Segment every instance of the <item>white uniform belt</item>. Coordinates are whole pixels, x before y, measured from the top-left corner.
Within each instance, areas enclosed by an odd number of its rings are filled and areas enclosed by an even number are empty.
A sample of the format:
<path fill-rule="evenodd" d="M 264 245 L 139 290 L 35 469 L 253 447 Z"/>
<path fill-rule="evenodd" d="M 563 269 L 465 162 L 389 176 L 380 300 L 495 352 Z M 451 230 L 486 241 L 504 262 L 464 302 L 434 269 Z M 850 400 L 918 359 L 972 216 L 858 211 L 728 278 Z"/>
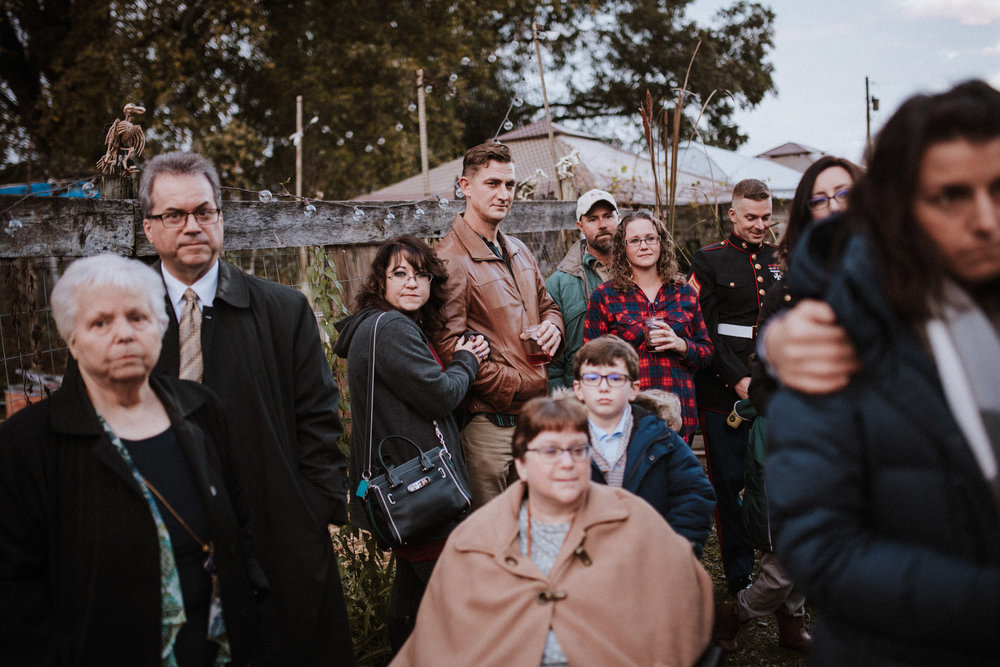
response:
<path fill-rule="evenodd" d="M 722 335 L 751 339 L 754 339 L 754 331 L 755 327 L 746 325 L 741 325 L 721 323 L 718 326 L 718 333 Z"/>

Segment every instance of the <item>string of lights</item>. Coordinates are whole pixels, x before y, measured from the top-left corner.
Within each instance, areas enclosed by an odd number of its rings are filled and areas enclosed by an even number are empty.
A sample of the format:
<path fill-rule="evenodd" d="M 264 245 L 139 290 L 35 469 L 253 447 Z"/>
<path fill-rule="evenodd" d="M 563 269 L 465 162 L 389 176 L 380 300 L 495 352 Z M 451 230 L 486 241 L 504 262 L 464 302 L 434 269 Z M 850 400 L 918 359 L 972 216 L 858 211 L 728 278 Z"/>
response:
<path fill-rule="evenodd" d="M 422 199 L 395 204 L 371 206 L 353 202 L 294 196 L 287 192 L 275 193 L 268 189 L 256 190 L 226 186 L 221 189 L 255 196 L 263 203 L 284 199 L 303 202 L 303 215 L 309 219 L 317 214 L 316 202 L 353 208 L 353 220 L 361 222 L 369 215 L 368 211 L 385 211 L 384 221 L 388 223 L 395 219 L 394 209 L 413 207 L 413 216 L 419 220 L 426 214 L 424 206 L 435 205 L 446 210 L 450 205 L 449 195 L 453 195 L 455 199 L 465 198 L 456 180 L 452 185 Z M 0 211 L 0 220 L 7 219 L 5 231 L 10 237 L 23 227 L 23 223 L 11 213 L 28 198 L 43 196 L 59 196 L 79 187 L 82 195 L 87 198 L 99 197 L 100 193 L 97 183 L 101 175 L 94 176 L 59 180 L 49 180 L 47 189 L 41 192 L 28 192 Z M 511 101 L 492 140 L 498 143 L 500 134 L 513 129 L 514 125 L 510 118 L 512 112 L 523 105 L 523 99 L 516 95 Z M 371 154 L 387 143 L 385 131 L 372 141 L 365 141 L 362 151 Z M 335 142 L 338 147 L 350 143 L 362 144 L 355 137 L 354 130 L 346 130 Z M 459 75 L 453 72 L 448 75 L 445 98 L 450 99 L 454 94 Z M 406 129 L 402 121 L 396 121 L 391 128 L 398 133 Z M 462 67 L 468 67 L 474 63 L 468 56 L 461 59 Z M 411 101 L 406 108 L 411 114 L 417 110 L 417 105 Z M 424 86 L 424 93 L 431 94 L 435 88 L 432 83 Z M 498 55 L 491 52 L 486 58 L 491 64 L 497 60 Z M 289 137 L 296 143 L 303 139 L 298 132 Z M 332 131 L 327 124 L 319 129 L 324 135 Z M 315 125 L 319 120 L 318 116 L 314 116 L 307 125 Z"/>
<path fill-rule="evenodd" d="M 61 196 L 70 192 L 75 188 L 79 188 L 84 198 L 96 198 L 99 193 L 96 183 L 100 176 L 96 176 L 68 179 L 50 179 L 47 183 L 47 188 L 32 192 L 30 183 L 26 185 L 28 191 L 6 208 L 0 211 L 0 219 L 6 218 L 5 233 L 9 236 L 13 236 L 24 224 L 17 218 L 11 214 L 21 203 L 30 198 Z"/>
<path fill-rule="evenodd" d="M 366 211 L 385 210 L 384 222 L 389 223 L 397 218 L 391 209 L 396 209 L 414 207 L 413 215 L 417 219 L 421 219 L 426 213 L 422 205 L 427 204 L 436 205 L 442 209 L 448 209 L 451 201 L 443 195 L 450 191 L 451 187 L 441 190 L 422 199 L 392 204 L 366 205 L 352 201 L 334 200 L 327 200 L 309 197 L 302 197 L 286 192 L 273 192 L 267 189 L 259 190 L 222 186 L 223 190 L 253 195 L 262 203 L 269 203 L 273 201 L 282 199 L 292 201 L 298 201 L 304 203 L 303 214 L 308 218 L 314 217 L 317 211 L 315 203 L 334 205 L 353 209 L 353 219 L 359 222 L 365 220 L 368 215 Z M 464 198 L 457 181 L 453 185 L 456 198 Z"/>

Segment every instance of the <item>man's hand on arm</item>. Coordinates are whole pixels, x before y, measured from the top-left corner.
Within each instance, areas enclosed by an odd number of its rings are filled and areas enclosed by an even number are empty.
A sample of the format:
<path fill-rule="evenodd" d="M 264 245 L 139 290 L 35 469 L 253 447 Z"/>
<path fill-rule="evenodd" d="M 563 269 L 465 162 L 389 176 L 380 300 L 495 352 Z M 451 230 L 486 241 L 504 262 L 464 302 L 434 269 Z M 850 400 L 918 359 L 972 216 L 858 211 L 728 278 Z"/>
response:
<path fill-rule="evenodd" d="M 768 362 L 781 382 L 790 388 L 809 394 L 824 394 L 840 390 L 847 386 L 851 375 L 861 369 L 860 360 L 844 329 L 837 324 L 835 314 L 828 304 L 815 300 L 804 300 L 782 316 L 771 321 L 763 332 L 765 350 Z"/>

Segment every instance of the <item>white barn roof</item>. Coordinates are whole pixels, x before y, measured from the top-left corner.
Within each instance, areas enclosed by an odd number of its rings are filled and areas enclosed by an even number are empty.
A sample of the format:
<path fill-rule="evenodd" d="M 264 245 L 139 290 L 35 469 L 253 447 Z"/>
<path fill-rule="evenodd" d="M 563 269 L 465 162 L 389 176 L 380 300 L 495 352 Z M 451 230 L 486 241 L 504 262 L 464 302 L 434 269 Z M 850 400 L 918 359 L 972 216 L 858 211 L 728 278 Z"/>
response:
<path fill-rule="evenodd" d="M 801 175 L 797 172 L 773 161 L 698 144 L 688 144 L 679 153 L 677 203 L 714 204 L 728 202 L 733 184 L 744 178 L 757 178 L 769 184 L 776 198 L 790 199 Z M 621 204 L 652 204 L 655 200 L 652 171 L 648 154 L 637 154 L 618 148 L 594 135 L 569 129 L 553 123 L 556 160 L 574 156 L 579 162 L 572 167 L 576 196 L 593 187 L 613 192 Z M 510 147 L 516 167 L 518 181 L 534 178 L 535 199 L 556 198 L 558 184 L 544 121 L 539 121 L 499 136 L 499 140 Z M 437 194 L 453 200 L 455 184 L 461 174 L 462 158 L 456 158 L 429 170 L 429 192 L 425 193 L 421 173 L 354 199 L 376 201 L 418 201 Z M 664 170 L 661 157 L 658 173 L 662 183 Z"/>

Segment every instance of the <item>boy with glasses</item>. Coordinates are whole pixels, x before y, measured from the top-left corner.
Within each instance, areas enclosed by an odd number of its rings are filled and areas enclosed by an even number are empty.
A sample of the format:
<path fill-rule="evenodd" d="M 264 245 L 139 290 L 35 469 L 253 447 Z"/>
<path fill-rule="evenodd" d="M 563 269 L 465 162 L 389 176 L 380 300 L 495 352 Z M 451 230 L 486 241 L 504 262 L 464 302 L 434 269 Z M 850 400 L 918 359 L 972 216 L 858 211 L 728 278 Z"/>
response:
<path fill-rule="evenodd" d="M 632 347 L 617 336 L 607 335 L 590 341 L 581 347 L 574 359 L 574 394 L 587 408 L 591 439 L 591 461 L 592 479 L 596 482 L 623 488 L 638 495 L 651 504 L 677 532 L 689 540 L 699 558 L 705 541 L 711 529 L 715 498 L 710 482 L 690 447 L 656 415 L 632 402 L 639 396 L 638 355 Z"/>

